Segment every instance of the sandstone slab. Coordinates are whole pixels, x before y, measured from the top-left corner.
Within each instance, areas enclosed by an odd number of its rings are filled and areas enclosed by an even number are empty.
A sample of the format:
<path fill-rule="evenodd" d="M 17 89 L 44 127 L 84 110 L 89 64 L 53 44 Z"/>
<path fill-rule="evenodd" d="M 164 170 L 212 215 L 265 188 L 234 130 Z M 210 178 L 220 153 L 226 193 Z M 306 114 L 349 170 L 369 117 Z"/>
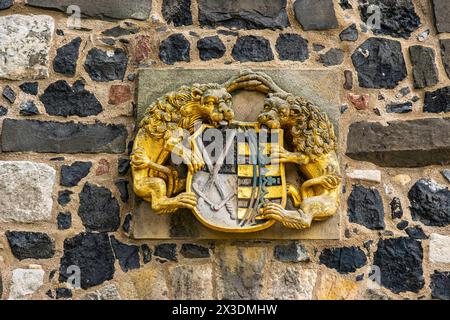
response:
<path fill-rule="evenodd" d="M 14 269 L 13 272 L 11 282 L 11 286 L 8 300 L 24 300 L 29 299 L 31 295 L 37 291 L 43 284 L 45 272 L 41 269 Z"/>
<path fill-rule="evenodd" d="M 335 12 L 332 0 L 297 0 L 294 4 L 295 15 L 297 19 L 302 26 L 305 31 L 314 30 L 320 30 L 333 29 L 338 27 L 338 23 Z"/>
<path fill-rule="evenodd" d="M 169 279 L 173 292 L 173 299 L 180 300 L 213 300 L 212 269 L 211 265 L 207 264 L 208 265 L 179 265 L 173 268 L 169 272 Z"/>
<path fill-rule="evenodd" d="M 432 263 L 450 263 L 450 237 L 448 236 L 432 233 L 430 239 L 429 258 Z"/>
<path fill-rule="evenodd" d="M 450 2 L 447 0 L 433 0 L 432 2 L 433 4 L 435 20 L 436 30 L 440 33 L 450 32 L 450 22 L 449 18 L 450 12 Z"/>
<path fill-rule="evenodd" d="M 332 273 L 326 273 L 321 276 L 317 286 L 315 295 L 318 300 L 353 300 L 357 298 L 358 294 L 358 283 L 354 281 L 341 277 Z"/>

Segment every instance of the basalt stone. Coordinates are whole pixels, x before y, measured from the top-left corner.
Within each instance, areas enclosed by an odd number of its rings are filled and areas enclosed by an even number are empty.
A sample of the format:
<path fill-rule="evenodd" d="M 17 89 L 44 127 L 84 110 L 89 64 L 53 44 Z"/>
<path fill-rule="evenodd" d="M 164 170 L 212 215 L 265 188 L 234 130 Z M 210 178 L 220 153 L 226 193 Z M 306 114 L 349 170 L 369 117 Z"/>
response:
<path fill-rule="evenodd" d="M 450 79 L 450 39 L 442 39 L 441 41 L 440 39 L 441 54 L 444 67 L 445 70 L 448 78 Z"/>
<path fill-rule="evenodd" d="M 159 57 L 165 64 L 172 65 L 178 62 L 190 62 L 190 44 L 183 34 L 173 34 L 161 42 L 159 49 Z"/>
<path fill-rule="evenodd" d="M 48 86 L 40 97 L 40 99 L 49 115 L 63 116 L 65 117 L 74 115 L 84 117 L 100 114 L 103 110 L 102 106 L 93 93 L 85 90 L 85 85 L 83 81 L 79 80 L 74 83 L 72 87 L 64 80 L 60 80 L 53 83 Z"/>
<path fill-rule="evenodd" d="M 372 28 L 372 32 L 377 35 L 379 34 L 388 35 L 395 37 L 401 37 L 407 39 L 410 37 L 411 33 L 418 29 L 420 25 L 420 19 L 415 10 L 412 0 L 403 0 L 399 1 L 395 0 L 359 0 L 359 6 L 361 18 L 363 22 L 369 25 L 373 20 L 372 16 L 379 10 L 380 16 L 379 15 L 380 21 L 379 29 L 376 25 Z M 370 10 L 371 6 L 376 6 L 377 10 Z"/>
<path fill-rule="evenodd" d="M 208 258 L 210 257 L 210 253 L 208 248 L 206 247 L 194 244 L 182 244 L 182 246 L 180 252 L 183 257 L 192 259 L 201 258 Z"/>
<path fill-rule="evenodd" d="M 409 53 L 411 58 L 411 62 L 413 66 L 413 70 L 414 86 L 417 89 L 432 86 L 438 83 L 439 81 L 437 68 L 435 62 L 435 51 L 431 48 L 418 45 L 413 46 L 409 47 Z"/>
<path fill-rule="evenodd" d="M 400 221 L 396 226 L 398 228 L 396 229 L 403 230 L 408 226 L 409 222 L 405 220 Z"/>
<path fill-rule="evenodd" d="M 34 96 L 38 94 L 38 89 L 39 85 L 38 82 L 26 82 L 22 84 L 19 87 L 23 92 Z"/>
<path fill-rule="evenodd" d="M 386 112 L 389 113 L 408 113 L 412 111 L 412 102 L 406 102 L 404 103 L 393 103 L 388 105 L 386 109 Z"/>
<path fill-rule="evenodd" d="M 361 249 L 356 247 L 344 247 L 340 248 L 324 249 L 320 255 L 320 263 L 330 268 L 334 269 L 343 274 L 355 272 L 358 269 L 365 265 L 367 261 L 367 257 Z"/>
<path fill-rule="evenodd" d="M 279 261 L 286 262 L 309 262 L 310 260 L 308 253 L 305 247 L 297 242 L 292 242 L 287 245 L 278 245 L 274 247 L 274 258 Z"/>
<path fill-rule="evenodd" d="M 85 62 L 84 67 L 86 71 L 89 75 L 92 80 L 100 82 L 106 82 L 116 80 L 123 80 L 127 68 L 128 62 L 128 58 L 126 53 L 123 49 L 117 48 L 113 51 L 104 51 L 98 48 L 94 48 L 89 51 Z"/>
<path fill-rule="evenodd" d="M 90 0 L 27 0 L 28 5 L 43 8 L 56 9 L 67 13 L 68 6 L 76 5 L 80 8 L 80 12 L 83 17 L 89 17 L 106 20 L 118 19 L 119 20 L 125 19 L 148 20 L 152 6 L 152 0 L 135 0 L 131 1 L 115 0 L 98 0 L 94 1 Z M 72 14 L 74 12 L 69 10 L 68 14 Z"/>
<path fill-rule="evenodd" d="M 88 175 L 90 170 L 92 166 L 91 162 L 76 161 L 72 165 L 68 166 L 69 165 L 63 165 L 61 169 L 61 174 L 60 185 L 67 187 L 73 187 L 77 185 L 82 179 Z"/>
<path fill-rule="evenodd" d="M 424 112 L 435 113 L 450 112 L 450 85 L 436 90 L 432 92 L 426 92 L 425 95 L 424 107 L 423 108 Z"/>
<path fill-rule="evenodd" d="M 73 193 L 72 191 L 68 190 L 62 190 L 64 191 L 59 191 L 58 196 L 58 204 L 62 206 L 64 206 L 68 204 L 71 200 L 71 196 Z"/>
<path fill-rule="evenodd" d="M 381 230 L 385 228 L 384 215 L 384 209 L 382 199 L 377 189 L 373 188 L 369 188 L 359 185 L 354 185 L 351 193 L 348 199 L 348 214 L 350 222 L 362 225 L 372 230 Z"/>
<path fill-rule="evenodd" d="M 392 89 L 396 87 L 400 81 L 406 78 L 407 74 L 406 64 L 404 59 L 400 42 L 393 40 L 381 38 L 368 38 L 352 55 L 352 62 L 357 72 L 360 86 L 366 88 L 379 88 Z"/>
<path fill-rule="evenodd" d="M 111 38 L 104 38 L 100 39 L 100 40 L 107 45 L 112 46 L 114 46 L 116 42 L 117 41 Z"/>
<path fill-rule="evenodd" d="M 39 113 L 39 111 L 34 101 L 30 100 L 29 101 L 25 101 L 20 104 L 19 109 L 19 114 L 23 116 L 29 116 L 38 115 Z"/>
<path fill-rule="evenodd" d="M 141 244 L 141 248 L 143 259 L 144 264 L 150 263 L 152 255 L 152 251 L 147 244 L 143 244 L 142 246 Z"/>
<path fill-rule="evenodd" d="M 353 42 L 358 40 L 358 31 L 356 25 L 354 23 L 342 31 L 339 35 L 341 41 L 349 41 Z"/>
<path fill-rule="evenodd" d="M 402 237 L 403 238 L 381 239 L 378 243 L 378 248 L 374 255 L 374 261 L 372 265 L 379 266 L 381 275 L 381 285 L 396 293 L 404 292 L 408 291 L 417 293 L 423 288 L 424 284 L 423 270 L 422 266 L 423 254 L 422 246 L 420 242 L 410 238 Z"/>
<path fill-rule="evenodd" d="M 351 4 L 350 5 L 349 0 L 340 0 L 339 4 L 343 10 L 349 10 L 353 8 Z"/>
<path fill-rule="evenodd" d="M 319 61 L 324 65 L 328 67 L 329 66 L 341 65 L 344 59 L 344 51 L 340 49 L 334 48 L 332 48 L 325 53 L 320 55 L 319 57 Z"/>
<path fill-rule="evenodd" d="M 344 73 L 345 82 L 343 86 L 345 90 L 351 90 L 353 87 L 353 74 L 351 70 L 345 70 Z"/>
<path fill-rule="evenodd" d="M 129 270 L 136 269 L 140 268 L 139 257 L 139 247 L 134 245 L 130 245 L 124 244 L 120 242 L 113 236 L 110 237 L 112 247 L 117 260 L 119 261 L 119 265 L 124 272 L 128 272 Z"/>
<path fill-rule="evenodd" d="M 229 28 L 248 29 L 282 29 L 289 26 L 289 22 L 286 7 L 287 0 L 275 0 L 268 3 L 263 1 L 241 0 L 229 0 L 225 1 L 209 0 L 199 0 L 199 19 L 200 25 L 204 27 L 215 28 L 218 26 L 224 26 Z"/>
<path fill-rule="evenodd" d="M 8 9 L 9 8 L 14 4 L 14 0 L 0 0 L 0 10 Z M 1 294 L 0 292 L 0 296 L 1 298 Z M 0 291 L 1 293 L 1 289 Z"/>
<path fill-rule="evenodd" d="M 45 233 L 36 232 L 8 231 L 4 233 L 8 241 L 12 252 L 15 257 L 20 260 L 29 259 L 48 259 L 53 257 L 55 253 L 55 244 L 53 240 Z"/>
<path fill-rule="evenodd" d="M 115 38 L 135 34 L 139 32 L 139 28 L 123 28 L 120 26 L 115 26 L 115 27 L 108 29 L 102 32 L 102 35 Z"/>
<path fill-rule="evenodd" d="M 115 183 L 116 186 L 119 191 L 121 200 L 125 203 L 128 202 L 129 198 L 129 193 L 128 189 L 129 181 L 121 179 L 119 181 L 118 179 Z"/>
<path fill-rule="evenodd" d="M 431 282 L 430 286 L 432 291 L 432 297 L 437 299 L 446 300 L 450 300 L 450 272 L 443 272 L 437 271 L 435 270 L 433 274 L 431 276 Z"/>
<path fill-rule="evenodd" d="M 62 212 L 58 214 L 57 218 L 57 222 L 58 230 L 66 230 L 71 228 L 72 224 L 72 217 L 70 212 Z"/>
<path fill-rule="evenodd" d="M 8 109 L 2 106 L 0 106 L 0 117 L 3 116 L 7 115 L 8 111 Z"/>
<path fill-rule="evenodd" d="M 419 226 L 412 226 L 414 227 L 410 227 L 406 228 L 405 232 L 407 233 L 410 238 L 414 239 L 423 240 L 428 239 L 428 236 L 424 233 L 423 229 Z"/>
<path fill-rule="evenodd" d="M 122 125 L 109 125 L 98 122 L 94 124 L 85 124 L 70 122 L 60 123 L 62 122 L 30 120 L 21 120 L 5 119 L 3 122 L 3 128 L 1 138 L 1 146 L 3 152 L 25 152 L 29 151 L 33 152 L 54 153 L 124 153 L 126 148 L 127 129 Z"/>
<path fill-rule="evenodd" d="M 176 244 L 172 244 L 164 243 L 165 244 L 160 244 L 155 247 L 154 256 L 155 256 L 171 261 L 177 261 L 177 259 Z"/>
<path fill-rule="evenodd" d="M 438 226 L 442 227 L 450 224 L 450 192 L 448 188 L 437 184 L 434 180 L 428 179 L 419 179 L 413 186 L 407 194 L 411 204 L 410 209 L 413 220 L 419 221 L 428 226 Z"/>
<path fill-rule="evenodd" d="M 259 62 L 270 61 L 274 59 L 274 56 L 268 40 L 262 37 L 256 36 L 240 36 L 237 40 L 232 50 L 232 55 L 235 60 L 242 62 Z"/>
<path fill-rule="evenodd" d="M 167 23 L 173 23 L 175 27 L 185 26 L 194 24 L 193 23 L 191 9 L 191 0 L 163 0 L 162 7 L 162 14 Z"/>
<path fill-rule="evenodd" d="M 204 61 L 208 61 L 214 59 L 222 58 L 226 51 L 226 47 L 225 46 L 218 36 L 210 36 L 212 37 L 207 37 L 200 39 L 197 43 L 197 48 L 199 51 L 200 59 Z"/>
<path fill-rule="evenodd" d="M 314 30 L 324 30 L 337 28 L 339 25 L 336 16 L 332 0 L 297 0 L 294 4 L 295 17 L 299 22 L 305 31 Z"/>
<path fill-rule="evenodd" d="M 69 76 L 74 76 L 76 72 L 77 62 L 79 55 L 79 51 L 81 43 L 81 38 L 77 37 L 67 44 L 57 49 L 57 54 L 53 61 L 53 68 L 55 72 Z"/>
<path fill-rule="evenodd" d="M 403 214 L 403 211 L 400 199 L 398 197 L 394 197 L 390 203 L 391 211 L 391 215 L 392 219 L 398 219 L 402 218 Z"/>
<path fill-rule="evenodd" d="M 432 0 L 434 12 L 435 22 L 435 23 L 437 31 L 440 33 L 450 32 L 450 22 L 449 18 L 450 14 L 450 3 L 446 0 Z"/>
<path fill-rule="evenodd" d="M 55 291 L 56 295 L 56 299 L 68 299 L 72 298 L 73 294 L 72 295 L 72 290 L 71 290 L 67 288 L 57 288 Z"/>
<path fill-rule="evenodd" d="M 125 233 L 129 233 L 131 225 L 132 217 L 133 217 L 132 214 L 127 214 L 125 217 L 124 221 L 122 225 L 122 229 Z"/>
<path fill-rule="evenodd" d="M 12 88 L 8 85 L 7 84 L 3 90 L 2 95 L 7 101 L 9 101 L 12 105 L 15 102 L 16 98 L 16 94 Z"/>
<path fill-rule="evenodd" d="M 79 196 L 80 200 L 78 212 L 83 224 L 88 231 L 109 232 L 116 231 L 120 225 L 120 208 L 117 199 L 114 198 L 110 190 L 104 187 L 100 187 L 86 182 Z"/>
<path fill-rule="evenodd" d="M 128 172 L 130 168 L 130 159 L 126 158 L 120 158 L 118 161 L 118 173 L 121 175 L 126 175 Z"/>
<path fill-rule="evenodd" d="M 347 141 L 347 148 L 346 155 L 355 160 L 372 162 L 383 167 L 418 167 L 436 164 L 442 165 L 450 163 L 450 119 L 442 118 L 435 118 L 431 119 L 422 119 L 406 121 L 388 121 L 386 125 L 375 122 L 357 122 L 350 125 Z"/>
<path fill-rule="evenodd" d="M 309 58 L 308 45 L 308 41 L 299 35 L 290 33 L 288 34 L 280 34 L 278 38 L 275 46 L 279 56 L 280 60 L 300 61 L 303 62 Z"/>
<path fill-rule="evenodd" d="M 449 182 L 450 182 L 450 169 L 445 169 L 441 171 L 441 173 L 445 179 Z"/>
<path fill-rule="evenodd" d="M 85 289 L 102 284 L 104 282 L 113 278 L 115 270 L 114 265 L 114 256 L 107 233 L 101 233 L 95 234 L 93 233 L 82 233 L 72 238 L 69 238 L 64 241 L 64 253 L 61 259 L 59 282 L 66 282 L 69 277 L 73 275 L 73 270 L 70 266 L 79 266 L 81 274 L 80 280 L 81 288 Z"/>

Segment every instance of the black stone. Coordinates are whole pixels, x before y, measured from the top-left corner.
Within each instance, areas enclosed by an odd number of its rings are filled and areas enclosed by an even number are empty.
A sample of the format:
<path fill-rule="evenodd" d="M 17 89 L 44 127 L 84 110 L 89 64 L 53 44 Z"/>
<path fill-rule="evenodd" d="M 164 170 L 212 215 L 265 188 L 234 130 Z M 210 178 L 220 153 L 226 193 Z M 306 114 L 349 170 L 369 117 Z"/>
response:
<path fill-rule="evenodd" d="M 443 64 L 448 78 L 450 79 L 450 39 L 442 39 L 441 41 L 440 39 L 441 55 Z M 449 6 L 449 11 L 450 9 L 450 4 Z"/>
<path fill-rule="evenodd" d="M 411 204 L 410 209 L 413 220 L 419 221 L 428 226 L 446 226 L 450 224 L 450 191 L 445 187 L 436 184 L 433 180 L 427 179 L 419 179 L 413 186 L 407 194 Z"/>
<path fill-rule="evenodd" d="M 110 46 L 114 46 L 116 42 L 114 39 L 110 38 L 104 38 L 100 39 L 102 42 Z"/>
<path fill-rule="evenodd" d="M 226 51 L 226 47 L 225 46 L 218 36 L 212 36 L 210 37 L 206 37 L 198 40 L 197 44 L 197 48 L 199 51 L 200 59 L 204 61 L 208 61 L 214 59 L 222 58 Z"/>
<path fill-rule="evenodd" d="M 2 93 L 3 97 L 12 104 L 15 102 L 16 98 L 16 94 L 12 88 L 8 85 L 6 85 Z"/>
<path fill-rule="evenodd" d="M 430 286 L 432 291 L 432 297 L 436 299 L 446 300 L 450 300 L 450 272 L 443 272 L 437 271 L 435 270 L 433 274 L 431 276 L 431 282 Z"/>
<path fill-rule="evenodd" d="M 210 253 L 208 248 L 206 247 L 194 244 L 182 244 L 182 246 L 180 252 L 183 257 L 188 258 L 194 259 L 197 258 L 206 258 L 210 257 Z"/>
<path fill-rule="evenodd" d="M 9 8 L 14 4 L 14 0 L 0 0 L 0 10 L 8 9 Z M 1 293 L 0 295 L 1 298 Z M 1 289 L 0 291 L 1 292 Z"/>
<path fill-rule="evenodd" d="M 51 161 L 63 161 L 66 159 L 63 157 L 54 157 L 49 160 Z"/>
<path fill-rule="evenodd" d="M 409 52 L 413 69 L 414 88 L 418 89 L 436 85 L 439 81 L 438 73 L 437 68 L 435 62 L 435 51 L 431 48 L 418 45 L 413 46 L 409 47 Z"/>
<path fill-rule="evenodd" d="M 339 25 L 336 17 L 334 8 L 332 0 L 297 0 L 294 4 L 295 17 L 299 22 L 305 31 L 314 30 L 324 30 L 337 28 Z"/>
<path fill-rule="evenodd" d="M 7 115 L 8 111 L 8 109 L 2 106 L 0 106 L 0 117 L 3 116 Z"/>
<path fill-rule="evenodd" d="M 339 4 L 343 10 L 349 10 L 353 8 L 351 4 L 350 5 L 349 0 L 340 0 Z"/>
<path fill-rule="evenodd" d="M 49 298 L 53 299 L 54 297 L 52 292 L 49 288 L 49 290 L 47 290 L 46 294 Z"/>
<path fill-rule="evenodd" d="M 126 203 L 129 199 L 129 193 L 128 189 L 129 181 L 121 179 L 119 181 L 118 179 L 115 183 L 116 186 L 119 191 L 121 200 Z"/>
<path fill-rule="evenodd" d="M 232 53 L 233 58 L 238 61 L 243 62 L 259 62 L 270 61 L 274 59 L 274 56 L 272 51 L 268 40 L 262 37 L 256 36 L 240 36 L 237 40 L 233 48 Z"/>
<path fill-rule="evenodd" d="M 435 113 L 450 112 L 450 85 L 436 90 L 432 92 L 426 92 L 425 95 L 424 107 L 423 108 L 424 112 Z"/>
<path fill-rule="evenodd" d="M 348 27 L 341 32 L 339 36 L 341 41 L 351 41 L 353 42 L 358 40 L 358 31 L 356 25 L 354 23 Z"/>
<path fill-rule="evenodd" d="M 428 239 L 428 236 L 424 233 L 423 229 L 419 226 L 412 226 L 414 227 L 409 227 L 405 230 L 409 237 L 413 238 L 411 239 L 416 239 L 421 240 Z"/>
<path fill-rule="evenodd" d="M 400 81 L 406 78 L 407 74 L 406 65 L 404 59 L 400 42 L 382 38 L 369 38 L 352 54 L 352 62 L 357 72 L 360 86 L 366 88 L 381 88 L 392 89 L 396 87 Z M 367 57 L 362 53 L 368 53 Z"/>
<path fill-rule="evenodd" d="M 167 23 L 173 23 L 175 27 L 191 25 L 193 24 L 191 9 L 191 0 L 163 0 L 162 7 L 162 14 Z"/>
<path fill-rule="evenodd" d="M 402 221 L 398 223 L 396 227 L 400 230 L 403 230 L 408 226 L 409 222 L 405 220 L 402 220 Z"/>
<path fill-rule="evenodd" d="M 339 65 L 343 63 L 344 57 L 344 51 L 340 49 L 334 48 L 332 48 L 325 53 L 320 55 L 319 57 L 319 61 L 324 65 L 328 67 L 329 66 Z"/>
<path fill-rule="evenodd" d="M 73 295 L 71 290 L 67 288 L 57 288 L 56 291 L 56 299 L 67 299 L 72 298 Z"/>
<path fill-rule="evenodd" d="M 127 214 L 125 217 L 124 221 L 122 225 L 122 229 L 125 233 L 129 233 L 132 219 L 132 214 Z"/>
<path fill-rule="evenodd" d="M 225 1 L 209 0 L 199 0 L 199 22 L 202 27 L 216 28 L 218 26 L 224 26 L 228 28 L 247 29 L 282 29 L 289 26 L 289 22 L 286 7 L 286 0 L 274 0 L 269 3 L 263 1 L 241 0 L 229 0 Z"/>
<path fill-rule="evenodd" d="M 58 204 L 62 206 L 64 206 L 68 204 L 71 200 L 71 196 L 73 193 L 72 191 L 68 190 L 58 191 Z"/>
<path fill-rule="evenodd" d="M 286 245 L 276 245 L 273 252 L 274 258 L 279 261 L 286 262 L 307 262 L 310 260 L 305 249 L 302 246 L 295 242 L 291 242 L 290 244 Z"/>
<path fill-rule="evenodd" d="M 441 171 L 441 173 L 445 179 L 449 182 L 450 182 L 450 169 L 445 169 Z"/>
<path fill-rule="evenodd" d="M 364 252 L 360 248 L 354 247 L 344 247 L 338 248 L 325 249 L 321 252 L 320 257 L 320 263 L 328 267 L 336 270 L 342 274 L 350 273 L 354 272 L 366 264 L 367 258 Z"/>
<path fill-rule="evenodd" d="M 165 64 L 172 65 L 178 62 L 190 62 L 190 42 L 186 39 L 184 35 L 179 33 L 180 34 L 173 34 L 161 42 L 159 49 L 159 57 Z"/>
<path fill-rule="evenodd" d="M 118 161 L 118 173 L 121 175 L 126 175 L 128 172 L 130 168 L 130 160 L 127 158 L 120 158 Z"/>
<path fill-rule="evenodd" d="M 59 230 L 66 230 L 71 228 L 72 224 L 72 217 L 70 213 L 71 212 L 60 212 L 57 217 L 57 225 Z"/>
<path fill-rule="evenodd" d="M 141 248 L 143 259 L 144 264 L 150 263 L 152 255 L 152 251 L 147 244 L 143 244 L 142 246 L 141 244 Z"/>
<path fill-rule="evenodd" d="M 39 113 L 39 111 L 36 105 L 33 100 L 29 100 L 21 103 L 19 107 L 19 114 L 23 116 L 29 116 L 38 115 Z"/>
<path fill-rule="evenodd" d="M 34 96 L 38 94 L 38 90 L 39 86 L 38 82 L 26 82 L 22 84 L 19 87 L 23 92 Z"/>
<path fill-rule="evenodd" d="M 55 253 L 55 244 L 53 240 L 45 233 L 36 232 L 14 231 L 6 231 L 5 235 L 8 240 L 12 252 L 15 257 L 20 260 L 29 259 L 48 259 L 53 257 Z"/>
<path fill-rule="evenodd" d="M 380 230 L 385 228 L 384 215 L 384 211 L 382 199 L 377 189 L 373 188 L 369 188 L 359 185 L 354 185 L 351 193 L 348 199 L 348 214 L 350 222 L 360 224 L 372 230 Z"/>
<path fill-rule="evenodd" d="M 97 48 L 94 48 L 89 51 L 85 62 L 84 67 L 86 71 L 89 75 L 92 80 L 100 82 L 104 82 L 116 80 L 123 80 L 127 67 L 128 62 L 128 58 L 126 52 L 122 49 L 118 48 L 114 50 L 114 54 L 110 56 L 107 52 Z"/>
<path fill-rule="evenodd" d="M 423 271 L 422 267 L 423 251 L 421 243 L 411 238 L 401 237 L 403 238 L 383 239 L 379 240 L 378 244 L 378 248 L 374 255 L 374 260 L 373 265 L 378 266 L 380 270 L 381 285 L 396 293 L 405 292 L 405 291 L 418 292 L 423 288 L 424 284 Z"/>
<path fill-rule="evenodd" d="M 420 17 L 416 14 L 412 0 L 392 1 L 394 0 L 359 0 L 360 15 L 364 23 L 368 24 L 368 22 L 375 12 L 374 10 L 370 11 L 369 8 L 372 4 L 379 8 L 380 16 L 380 28 L 372 27 L 372 32 L 377 35 L 381 34 L 385 35 L 389 35 L 393 37 L 401 37 L 407 39 L 410 37 L 411 33 L 418 29 L 420 25 Z"/>
<path fill-rule="evenodd" d="M 129 29 L 120 27 L 121 26 L 117 26 L 110 29 L 108 29 L 102 32 L 102 35 L 112 37 L 118 38 L 116 37 L 126 36 L 138 33 L 139 32 L 139 28 L 133 28 Z"/>
<path fill-rule="evenodd" d="M 402 218 L 403 214 L 403 211 L 400 199 L 398 197 L 394 197 L 390 203 L 391 211 L 391 215 L 392 219 L 398 219 Z"/>
<path fill-rule="evenodd" d="M 139 247 L 134 245 L 130 245 L 124 244 L 120 242 L 112 235 L 110 238 L 113 250 L 117 260 L 118 260 L 121 268 L 124 272 L 128 272 L 129 270 L 136 269 L 140 268 L 139 255 Z"/>
<path fill-rule="evenodd" d="M 40 98 L 48 114 L 67 117 L 68 116 L 76 115 L 77 116 L 84 117 L 100 114 L 103 110 L 102 106 L 95 96 L 95 95 L 85 89 L 85 85 L 83 81 L 79 80 L 74 83 L 72 87 L 64 80 L 60 80 L 53 83 L 48 86 L 40 97 Z"/>
<path fill-rule="evenodd" d="M 403 103 L 394 103 L 387 105 L 386 112 L 389 113 L 408 113 L 412 111 L 412 102 L 407 102 Z"/>
<path fill-rule="evenodd" d="M 60 185 L 67 187 L 73 187 L 77 185 L 82 179 L 88 175 L 90 170 L 92 166 L 91 162 L 76 161 L 72 165 L 68 166 L 69 165 L 63 165 L 61 169 L 61 176 Z"/>
<path fill-rule="evenodd" d="M 65 34 L 64 30 L 60 29 L 56 29 L 56 34 L 59 36 L 64 36 Z"/>
<path fill-rule="evenodd" d="M 104 282 L 113 278 L 115 270 L 114 267 L 114 256 L 109 239 L 107 234 L 101 233 L 97 234 L 89 233 L 82 233 L 72 238 L 69 238 L 64 241 L 64 254 L 61 259 L 59 282 L 66 282 L 69 277 L 73 275 L 73 270 L 68 267 L 77 265 L 80 269 L 81 275 L 80 280 L 81 284 L 81 288 L 85 289 L 102 284 Z"/>
<path fill-rule="evenodd" d="M 325 46 L 317 43 L 313 43 L 313 49 L 315 52 L 319 52 L 323 50 L 324 48 L 325 50 Z"/>
<path fill-rule="evenodd" d="M 229 36 L 238 36 L 239 34 L 239 32 L 235 31 L 228 30 L 224 30 L 220 29 L 221 30 L 217 30 L 217 33 L 222 35 Z"/>
<path fill-rule="evenodd" d="M 74 76 L 76 72 L 77 62 L 79 55 L 79 51 L 81 43 L 81 38 L 77 37 L 67 44 L 57 49 L 57 54 L 53 61 L 53 68 L 55 72 L 69 76 Z"/>
<path fill-rule="evenodd" d="M 176 244 L 172 244 L 164 243 L 165 244 L 160 244 L 155 247 L 155 249 L 154 256 L 155 256 L 171 261 L 177 261 Z"/>
<path fill-rule="evenodd" d="M 80 200 L 80 204 L 78 212 L 83 224 L 88 231 L 109 232 L 116 231 L 120 225 L 120 208 L 117 199 L 113 197 L 111 191 L 106 188 L 96 186 L 90 183 L 85 183 L 85 184 L 79 196 Z"/>
<path fill-rule="evenodd" d="M 126 145 L 127 131 L 123 125 L 108 125 L 98 122 L 94 124 L 85 124 L 70 122 L 38 121 L 39 120 L 21 120 L 5 119 L 3 122 L 3 128 L 1 138 L 1 146 L 3 152 L 28 152 L 26 151 L 49 153 L 124 153 Z"/>
<path fill-rule="evenodd" d="M 278 38 L 275 46 L 279 56 L 280 61 L 281 60 L 299 61 L 303 62 L 309 58 L 308 45 L 308 41 L 297 34 L 287 33 L 289 34 L 280 34 Z"/>
<path fill-rule="evenodd" d="M 450 3 L 446 0 L 433 0 L 432 2 L 434 11 L 434 15 L 436 28 L 439 33 L 443 33 L 450 32 L 450 22 L 449 18 L 450 14 Z"/>

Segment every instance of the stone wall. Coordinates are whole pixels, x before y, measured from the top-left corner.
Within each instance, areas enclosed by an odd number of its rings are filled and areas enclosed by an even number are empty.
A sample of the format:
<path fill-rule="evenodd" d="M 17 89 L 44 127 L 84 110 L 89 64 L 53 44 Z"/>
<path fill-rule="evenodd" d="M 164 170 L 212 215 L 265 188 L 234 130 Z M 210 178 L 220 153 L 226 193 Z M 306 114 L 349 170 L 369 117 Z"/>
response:
<path fill-rule="evenodd" d="M 0 296 L 4 299 L 193 299 L 417 299 L 450 299 L 450 118 L 446 117 L 450 109 L 450 6 L 448 0 L 254 0 L 250 1 L 176 0 L 91 1 L 79 0 L 27 0 L 0 0 Z M 129 146 L 133 139 L 135 95 L 138 68 L 261 68 L 334 70 L 346 78 L 340 109 L 340 153 L 345 186 L 340 214 L 341 241 L 133 241 L 129 236 L 132 208 L 130 204 Z M 71 29 L 77 20 L 63 13 L 69 4 L 78 4 L 84 17 L 79 29 Z M 80 289 L 70 289 L 65 282 L 73 275 L 72 265 L 79 266 L 81 273 Z M 373 16 L 368 11 L 371 4 L 377 5 L 381 14 L 380 28 L 370 29 Z"/>

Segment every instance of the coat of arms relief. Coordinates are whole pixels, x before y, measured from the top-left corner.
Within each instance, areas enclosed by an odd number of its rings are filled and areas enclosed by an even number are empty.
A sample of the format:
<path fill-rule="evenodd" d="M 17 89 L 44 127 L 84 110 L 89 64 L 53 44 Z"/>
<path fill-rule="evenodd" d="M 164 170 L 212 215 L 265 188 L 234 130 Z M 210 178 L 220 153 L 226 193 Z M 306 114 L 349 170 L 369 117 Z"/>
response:
<path fill-rule="evenodd" d="M 243 70 L 223 84 L 209 83 L 181 87 L 176 91 L 165 94 L 150 105 L 140 123 L 131 158 L 134 191 L 136 195 L 148 202 L 153 212 L 159 215 L 179 214 L 181 208 L 189 209 L 202 224 L 213 230 L 232 233 L 248 233 L 268 229 L 277 222 L 290 229 L 310 228 L 312 222 L 324 220 L 334 215 L 338 211 L 341 185 L 341 176 L 336 150 L 337 144 L 333 125 L 324 111 L 304 98 L 282 90 L 266 73 Z M 240 90 L 256 91 L 265 94 L 264 105 L 255 122 L 236 121 L 231 94 Z M 301 183 L 297 185 L 286 182 L 286 164 L 294 164 Z M 291 209 L 286 206 L 288 200 L 292 203 Z M 182 168 L 186 169 L 186 175 L 181 174 Z"/>

